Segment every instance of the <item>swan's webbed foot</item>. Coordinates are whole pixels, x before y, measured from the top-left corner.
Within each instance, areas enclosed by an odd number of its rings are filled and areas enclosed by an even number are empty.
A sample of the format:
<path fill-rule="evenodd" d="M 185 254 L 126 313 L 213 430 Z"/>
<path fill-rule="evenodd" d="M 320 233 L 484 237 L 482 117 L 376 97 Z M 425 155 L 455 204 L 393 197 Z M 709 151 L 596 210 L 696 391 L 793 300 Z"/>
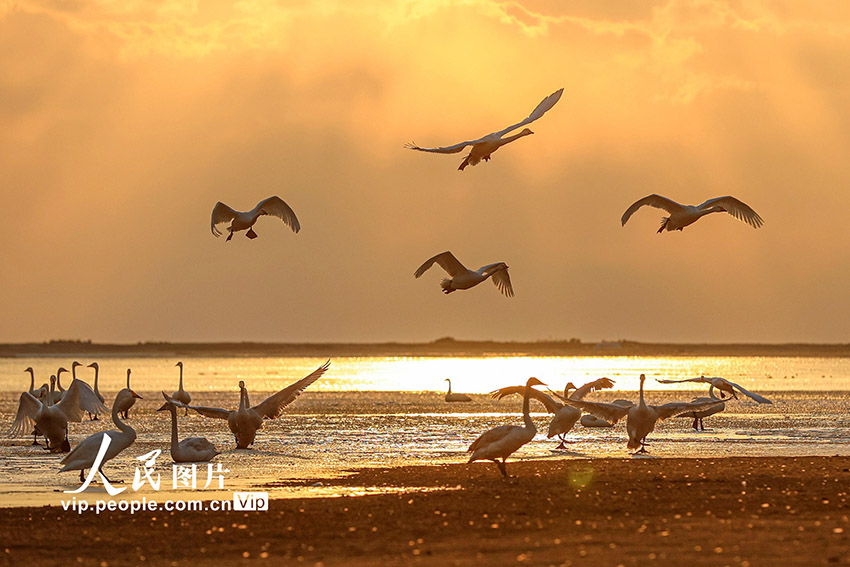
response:
<path fill-rule="evenodd" d="M 228 237 L 226 238 L 226 242 L 231 240 L 233 236 L 233 232 L 231 231 L 230 230 Z"/>
<path fill-rule="evenodd" d="M 246 234 L 246 237 L 250 239 L 254 239 L 258 236 L 256 232 L 252 228 L 248 230 Z"/>
<path fill-rule="evenodd" d="M 649 454 L 645 447 L 641 446 L 641 448 L 637 451 L 633 454 L 635 455 L 642 454 Z"/>

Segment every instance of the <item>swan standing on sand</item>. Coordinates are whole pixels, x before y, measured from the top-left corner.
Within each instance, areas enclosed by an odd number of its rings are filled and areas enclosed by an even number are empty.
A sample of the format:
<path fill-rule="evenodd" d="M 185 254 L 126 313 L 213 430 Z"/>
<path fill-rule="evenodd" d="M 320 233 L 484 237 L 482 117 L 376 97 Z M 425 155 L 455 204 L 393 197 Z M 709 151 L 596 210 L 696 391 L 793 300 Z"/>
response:
<path fill-rule="evenodd" d="M 547 439 L 557 435 L 561 442 L 555 449 L 565 449 L 565 435 L 570 432 L 583 413 L 578 409 L 531 388 L 528 395 L 540 401 L 553 416 L 548 428 Z M 585 384 L 580 388 L 576 388 L 572 382 L 568 382 L 564 391 L 564 398 L 583 399 L 590 391 L 613 387 L 614 383 L 609 379 L 604 377 Z M 525 395 L 527 389 L 523 385 L 498 389 L 491 393 L 491 398 L 500 399 L 508 395 L 515 394 Z"/>
<path fill-rule="evenodd" d="M 621 219 L 623 227 L 635 211 L 645 205 L 664 210 L 670 213 L 670 217 L 662 217 L 662 224 L 657 232 L 681 230 L 708 214 L 720 212 L 726 212 L 738 219 L 749 224 L 755 228 L 763 226 L 763 219 L 751 208 L 740 200 L 730 196 L 719 197 L 708 200 L 698 206 L 686 205 L 681 205 L 670 199 L 656 194 L 652 194 L 635 202 L 626 210 Z"/>
<path fill-rule="evenodd" d="M 504 262 L 500 262 L 484 266 L 475 271 L 470 270 L 461 264 L 449 250 L 426 260 L 414 273 L 415 278 L 420 278 L 435 262 L 452 277 L 443 279 L 440 283 L 443 293 L 448 294 L 456 290 L 464 290 L 475 286 L 491 277 L 494 283 L 501 293 L 511 298 L 514 294 L 508 271 L 508 267 Z"/>
<path fill-rule="evenodd" d="M 100 466 L 99 471 L 108 482 L 113 483 L 102 470 L 102 466 L 109 460 L 115 457 L 125 449 L 132 445 L 136 438 L 136 433 L 134 429 L 119 419 L 119 407 L 127 406 L 127 398 L 142 399 L 134 391 L 127 389 L 122 389 L 116 396 L 111 414 L 113 422 L 117 426 L 118 431 L 113 430 L 95 433 L 82 441 L 67 455 L 59 462 L 65 465 L 59 472 L 74 470 L 80 470 L 80 481 L 85 482 L 85 470 L 92 467 L 102 444 L 104 436 L 110 436 L 110 442 Z"/>
<path fill-rule="evenodd" d="M 271 215 L 279 218 L 297 234 L 300 229 L 300 224 L 294 212 L 280 197 L 272 196 L 258 203 L 252 210 L 244 212 L 237 211 L 222 202 L 217 202 L 212 212 L 211 219 L 211 232 L 218 238 L 222 233 L 217 226 L 230 221 L 230 225 L 225 229 L 230 233 L 225 241 L 230 241 L 235 232 L 247 230 L 246 236 L 251 240 L 258 236 L 252 227 L 262 215 Z"/>
<path fill-rule="evenodd" d="M 175 364 L 180 368 L 179 383 L 178 390 L 173 393 L 171 397 L 175 400 L 184 404 L 185 415 L 188 415 L 188 408 L 185 408 L 185 405 L 188 405 L 191 401 L 191 397 L 188 392 L 185 391 L 183 387 L 183 365 L 182 360 Z"/>
<path fill-rule="evenodd" d="M 451 389 L 451 380 L 447 378 L 444 380 L 448 382 L 448 391 L 445 397 L 445 402 L 471 402 L 472 398 L 465 394 L 453 393 Z"/>
<path fill-rule="evenodd" d="M 127 368 L 127 375 L 126 388 L 119 391 L 119 394 L 125 393 L 120 398 L 120 404 L 118 408 L 119 414 L 124 419 L 128 419 L 128 410 L 136 403 L 136 399 L 142 399 L 141 396 L 136 395 L 134 391 L 131 389 L 130 384 L 131 369 Z M 116 403 L 119 403 L 119 397 L 116 397 Z M 134 394 L 132 395 L 126 395 L 128 394 Z"/>
<path fill-rule="evenodd" d="M 228 410 L 220 408 L 193 406 L 188 407 L 207 417 L 227 420 L 230 429 L 234 435 L 238 449 L 247 449 L 254 441 L 257 431 L 263 427 L 263 419 L 276 419 L 285 407 L 291 403 L 299 396 L 301 392 L 323 375 L 328 369 L 330 364 L 329 360 L 304 378 L 274 394 L 255 406 L 251 407 L 244 381 L 239 381 L 240 397 L 240 402 L 237 410 Z"/>
<path fill-rule="evenodd" d="M 23 392 L 20 398 L 18 410 L 14 421 L 9 431 L 9 435 L 18 435 L 31 430 L 33 423 L 45 437 L 46 445 L 45 450 L 56 452 L 66 452 L 70 450 L 70 445 L 68 439 L 68 422 L 82 422 L 82 415 L 79 405 L 79 381 L 73 381 L 62 400 L 55 404 L 50 403 L 52 396 L 46 395 L 43 401 L 28 392 Z M 55 387 L 56 377 L 51 375 L 50 380 L 51 390 Z"/>
<path fill-rule="evenodd" d="M 461 152 L 466 146 L 472 146 L 470 153 L 465 157 L 458 169 L 463 171 L 467 165 L 475 165 L 482 161 L 489 161 L 491 154 L 501 147 L 524 136 L 534 133 L 526 127 L 520 133 L 507 137 L 503 137 L 507 134 L 540 118 L 557 103 L 563 92 L 563 87 L 542 100 L 529 116 L 523 120 L 504 129 L 487 135 L 478 139 L 462 142 L 451 146 L 431 148 L 420 147 L 413 143 L 405 144 L 405 148 L 419 151 L 448 154 Z"/>
<path fill-rule="evenodd" d="M 646 379 L 645 374 L 640 374 L 640 390 L 639 405 L 628 407 L 610 403 L 590 402 L 566 398 L 565 402 L 614 424 L 626 416 L 626 428 L 629 438 L 627 444 L 628 449 L 639 449 L 635 454 L 647 452 L 644 446 L 646 436 L 653 431 L 657 421 L 665 419 L 692 410 L 703 409 L 718 402 L 693 403 L 681 402 L 668 403 L 660 406 L 646 405 L 644 397 L 644 383 Z"/>
<path fill-rule="evenodd" d="M 172 431 L 171 438 L 171 453 L 172 459 L 176 462 L 200 462 L 209 461 L 219 453 L 216 449 L 214 445 L 205 438 L 197 437 L 190 437 L 178 442 L 178 435 L 177 416 L 175 400 L 162 391 L 162 394 L 166 401 L 157 411 L 169 411 L 171 414 Z"/>
<path fill-rule="evenodd" d="M 697 378 L 677 380 L 659 379 L 657 381 L 665 384 L 691 382 L 698 383 L 705 383 L 710 385 L 709 395 L 713 397 L 713 391 L 715 388 L 729 395 L 734 399 L 738 399 L 736 392 L 746 396 L 761 404 L 771 404 L 772 401 L 760 395 L 749 391 L 737 384 L 720 377 L 708 377 L 702 376 Z"/>
<path fill-rule="evenodd" d="M 532 385 L 546 385 L 536 378 L 532 377 L 527 380 L 523 397 L 523 416 L 524 426 L 508 425 L 499 426 L 487 431 L 477 438 L 466 451 L 472 453 L 467 463 L 479 460 L 491 460 L 497 465 L 503 477 L 507 478 L 506 463 L 506 458 L 533 439 L 537 432 L 536 427 L 530 416 L 530 397 L 533 390 Z M 501 457 L 502 461 L 497 460 Z"/>

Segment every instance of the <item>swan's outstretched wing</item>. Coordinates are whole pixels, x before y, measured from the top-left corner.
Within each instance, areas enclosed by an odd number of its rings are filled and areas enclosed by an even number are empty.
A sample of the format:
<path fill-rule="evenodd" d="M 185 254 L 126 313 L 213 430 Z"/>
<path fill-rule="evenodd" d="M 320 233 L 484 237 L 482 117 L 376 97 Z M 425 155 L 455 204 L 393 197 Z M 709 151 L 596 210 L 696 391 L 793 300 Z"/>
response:
<path fill-rule="evenodd" d="M 237 213 L 230 207 L 220 201 L 217 202 L 212 211 L 211 220 L 211 233 L 217 237 L 223 233 L 217 228 L 217 225 L 230 222 L 236 217 Z"/>
<path fill-rule="evenodd" d="M 626 406 L 610 403 L 590 402 L 569 398 L 563 400 L 568 404 L 590 414 L 605 420 L 613 424 L 627 415 L 631 406 Z"/>
<path fill-rule="evenodd" d="M 601 389 L 612 388 L 615 382 L 606 377 L 604 377 L 590 382 L 576 389 L 570 396 L 571 399 L 578 400 L 582 400 L 586 395 L 592 391 Z"/>
<path fill-rule="evenodd" d="M 653 406 L 657 413 L 660 421 L 685 412 L 694 411 L 705 409 L 711 406 L 720 404 L 725 402 L 722 400 L 710 400 L 702 402 L 675 402 L 666 404 L 659 406 Z"/>
<path fill-rule="evenodd" d="M 75 382 L 78 382 L 79 392 L 79 405 L 80 409 L 94 415 L 104 414 L 109 411 L 108 407 L 99 399 L 91 387 L 85 382 L 75 378 Z"/>
<path fill-rule="evenodd" d="M 293 210 L 279 196 L 272 196 L 258 203 L 253 212 L 265 215 L 270 215 L 279 218 L 296 233 L 301 229 L 300 224 Z"/>
<path fill-rule="evenodd" d="M 272 419 L 277 418 L 285 407 L 294 401 L 300 394 L 304 390 L 324 374 L 328 369 L 330 365 L 330 359 L 307 376 L 269 397 L 259 404 L 252 408 L 265 418 Z"/>
<path fill-rule="evenodd" d="M 645 205 L 664 210 L 670 213 L 682 210 L 684 207 L 672 200 L 656 194 L 652 194 L 636 201 L 626 210 L 621 219 L 622 225 L 625 225 L 631 216 L 640 208 Z"/>
<path fill-rule="evenodd" d="M 20 397 L 19 403 L 15 418 L 7 433 L 10 436 L 16 436 L 30 433 L 35 424 L 34 417 L 42 405 L 33 395 L 28 392 L 23 392 Z"/>
<path fill-rule="evenodd" d="M 750 207 L 741 201 L 731 196 L 721 197 L 710 199 L 697 206 L 701 210 L 713 209 L 717 212 L 726 212 L 738 219 L 756 228 L 761 227 L 765 221 Z"/>
<path fill-rule="evenodd" d="M 679 383 L 689 382 L 702 383 L 709 383 L 711 382 L 704 377 L 699 378 L 683 379 L 678 380 L 668 379 L 656 379 L 657 382 L 666 384 Z"/>
<path fill-rule="evenodd" d="M 516 129 L 526 125 L 540 118 L 557 103 L 560 99 L 564 89 L 562 88 L 549 95 L 540 102 L 530 115 L 521 121 L 502 130 L 489 135 L 486 137 L 495 136 L 500 138 L 506 134 Z"/>
<path fill-rule="evenodd" d="M 175 401 L 175 405 L 179 405 L 182 407 L 187 407 L 206 417 L 227 420 L 231 412 L 232 411 L 220 408 L 215 408 L 199 406 L 191 406 L 193 405 L 184 406 Z"/>
<path fill-rule="evenodd" d="M 772 401 L 758 394 L 749 391 L 737 384 L 724 379 L 724 381 L 733 387 L 734 389 L 747 396 L 759 403 L 766 404 L 771 404 Z"/>
<path fill-rule="evenodd" d="M 501 293 L 508 297 L 513 297 L 514 293 L 507 268 L 498 271 L 493 274 L 492 280 Z"/>
<path fill-rule="evenodd" d="M 555 413 L 564 406 L 546 394 L 531 388 L 529 396 L 541 402 L 549 413 Z M 526 386 L 512 386 L 498 389 L 490 393 L 491 397 L 495 399 L 501 399 L 509 395 L 516 394 L 524 397 Z"/>
<path fill-rule="evenodd" d="M 83 417 L 80 405 L 80 393 L 81 389 L 80 385 L 82 382 L 76 378 L 65 392 L 60 402 L 56 405 L 66 417 L 67 421 L 72 422 L 82 422 Z"/>
<path fill-rule="evenodd" d="M 446 251 L 435 256 L 425 261 L 414 273 L 415 278 L 418 278 L 434 264 L 435 262 L 443 268 L 450 276 L 454 277 L 468 272 L 467 268 L 458 261 L 450 251 Z"/>
<path fill-rule="evenodd" d="M 563 92 L 563 87 L 548 96 L 541 101 L 528 117 L 523 120 L 504 129 L 487 135 L 475 140 L 465 141 L 451 146 L 428 148 L 418 146 L 414 143 L 404 144 L 404 148 L 420 151 L 449 154 L 459 152 L 467 146 L 490 140 L 497 140 L 509 132 L 534 121 L 541 117 L 558 102 Z"/>

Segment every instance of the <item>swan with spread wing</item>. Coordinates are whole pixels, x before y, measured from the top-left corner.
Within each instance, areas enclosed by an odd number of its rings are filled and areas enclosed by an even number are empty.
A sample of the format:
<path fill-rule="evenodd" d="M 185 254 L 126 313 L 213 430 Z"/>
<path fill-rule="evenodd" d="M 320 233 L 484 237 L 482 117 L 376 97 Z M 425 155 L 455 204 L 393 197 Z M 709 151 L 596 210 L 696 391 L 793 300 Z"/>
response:
<path fill-rule="evenodd" d="M 508 271 L 508 266 L 503 262 L 486 265 L 474 271 L 467 268 L 456 259 L 450 250 L 436 255 L 424 262 L 414 273 L 415 278 L 419 278 L 435 263 L 444 269 L 450 277 L 443 279 L 440 283 L 443 293 L 448 294 L 454 291 L 468 289 L 475 286 L 491 277 L 493 282 L 502 294 L 511 298 L 514 294 Z"/>
<path fill-rule="evenodd" d="M 428 148 L 418 146 L 414 143 L 405 144 L 404 148 L 425 152 L 451 154 L 461 152 L 466 146 L 471 146 L 471 151 L 463 160 L 458 169 L 462 171 L 469 165 L 475 165 L 482 161 L 489 161 L 491 154 L 501 147 L 522 137 L 533 134 L 529 128 L 525 128 L 519 133 L 509 136 L 507 134 L 540 118 L 558 102 L 563 92 L 563 87 L 542 100 L 529 116 L 519 122 L 499 131 L 494 132 L 480 138 L 459 143 L 451 146 Z"/>
<path fill-rule="evenodd" d="M 229 428 L 235 437 L 237 448 L 246 450 L 254 441 L 257 431 L 262 428 L 264 419 L 275 419 L 281 414 L 284 408 L 294 401 L 300 394 L 304 390 L 323 375 L 328 369 L 330 365 L 329 359 L 309 375 L 274 394 L 255 406 L 251 406 L 244 381 L 239 381 L 240 401 L 238 409 L 234 410 L 189 405 L 187 407 L 206 417 L 227 420 Z"/>
<path fill-rule="evenodd" d="M 713 390 L 717 389 L 735 399 L 738 399 L 737 393 L 740 393 L 748 397 L 761 404 L 771 404 L 772 401 L 758 394 L 749 391 L 737 384 L 720 377 L 710 377 L 700 376 L 699 378 L 683 379 L 679 380 L 663 379 L 658 379 L 657 382 L 666 384 L 681 383 L 689 382 L 710 384 L 709 395 L 713 397 Z"/>
<path fill-rule="evenodd" d="M 710 199 L 699 205 L 682 205 L 668 198 L 656 194 L 652 194 L 636 201 L 626 210 L 621 219 L 623 227 L 636 211 L 644 206 L 648 206 L 660 209 L 670 213 L 670 217 L 662 217 L 662 224 L 657 232 L 681 230 L 694 223 L 702 217 L 712 213 L 725 212 L 755 228 L 760 228 L 764 221 L 751 207 L 734 197 L 726 196 Z"/>
<path fill-rule="evenodd" d="M 291 207 L 278 196 L 272 196 L 260 202 L 250 211 L 237 211 L 222 202 L 217 202 L 212 212 L 211 219 L 211 230 L 214 236 L 218 237 L 223 233 L 218 226 L 230 222 L 229 226 L 225 227 L 229 234 L 226 241 L 231 240 L 235 232 L 247 230 L 246 236 L 251 240 L 258 236 L 252 227 L 261 216 L 267 215 L 279 218 L 297 234 L 300 230 L 300 223 Z"/>

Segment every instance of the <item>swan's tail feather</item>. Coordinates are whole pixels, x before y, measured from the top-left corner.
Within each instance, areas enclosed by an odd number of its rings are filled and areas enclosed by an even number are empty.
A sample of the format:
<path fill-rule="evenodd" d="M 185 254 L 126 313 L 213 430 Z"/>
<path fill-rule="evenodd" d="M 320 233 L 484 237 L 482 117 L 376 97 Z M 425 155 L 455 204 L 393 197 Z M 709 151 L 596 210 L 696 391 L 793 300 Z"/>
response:
<path fill-rule="evenodd" d="M 660 233 L 664 231 L 669 221 L 669 217 L 662 217 L 661 225 L 657 233 Z"/>

